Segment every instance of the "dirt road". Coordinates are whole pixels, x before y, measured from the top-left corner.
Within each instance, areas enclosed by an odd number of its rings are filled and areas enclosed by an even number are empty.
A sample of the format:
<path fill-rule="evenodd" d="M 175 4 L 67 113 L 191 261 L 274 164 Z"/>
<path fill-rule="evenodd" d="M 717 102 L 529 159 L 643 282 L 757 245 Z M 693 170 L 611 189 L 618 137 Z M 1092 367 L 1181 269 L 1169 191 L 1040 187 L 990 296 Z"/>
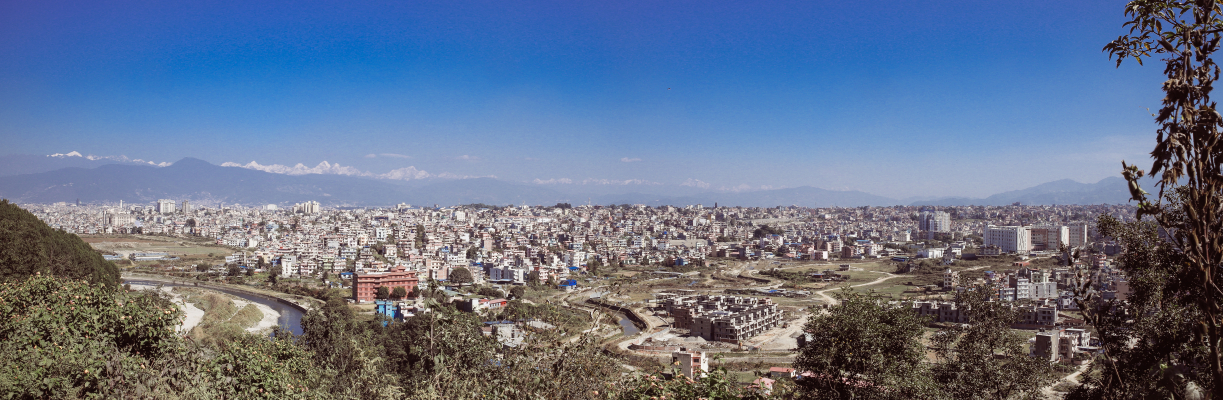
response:
<path fill-rule="evenodd" d="M 835 298 L 826 294 L 826 292 L 843 288 L 843 286 L 839 287 L 834 287 L 817 291 L 816 294 L 820 296 L 830 305 L 834 305 L 838 304 Z M 867 286 L 877 284 L 893 278 L 901 277 L 901 276 L 885 272 L 881 272 L 887 275 L 887 276 L 879 278 L 873 281 L 856 285 L 849 286 L 849 288 Z"/>

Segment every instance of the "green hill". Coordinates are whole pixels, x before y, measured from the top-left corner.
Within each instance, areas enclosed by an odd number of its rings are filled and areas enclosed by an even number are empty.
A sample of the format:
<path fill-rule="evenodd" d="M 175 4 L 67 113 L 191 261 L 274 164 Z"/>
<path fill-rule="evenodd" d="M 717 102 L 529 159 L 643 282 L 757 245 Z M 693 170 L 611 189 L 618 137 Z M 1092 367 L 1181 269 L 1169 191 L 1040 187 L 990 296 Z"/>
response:
<path fill-rule="evenodd" d="M 23 280 L 37 272 L 75 279 L 81 279 L 114 287 L 120 283 L 118 268 L 107 260 L 76 235 L 53 229 L 27 211 L 6 200 L 0 200 L 0 280 Z"/>

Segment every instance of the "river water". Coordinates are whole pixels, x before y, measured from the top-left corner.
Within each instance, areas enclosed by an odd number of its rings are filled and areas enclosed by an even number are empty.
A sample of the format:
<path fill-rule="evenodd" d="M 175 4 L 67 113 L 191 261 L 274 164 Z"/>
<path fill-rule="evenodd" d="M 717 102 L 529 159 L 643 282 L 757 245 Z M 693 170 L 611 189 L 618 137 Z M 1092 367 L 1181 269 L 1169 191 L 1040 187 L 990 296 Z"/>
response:
<path fill-rule="evenodd" d="M 304 314 L 298 309 L 292 306 L 287 305 L 278 300 L 241 291 L 233 290 L 222 288 L 197 286 L 186 284 L 172 283 L 160 281 L 132 279 L 130 280 L 125 279 L 123 283 L 136 285 L 182 287 L 187 287 L 215 291 L 224 293 L 238 297 L 247 301 L 265 305 L 280 314 L 277 323 L 280 326 L 286 328 L 295 335 L 301 335 L 303 331 L 301 325 L 301 320 Z"/>
<path fill-rule="evenodd" d="M 637 334 L 640 330 L 629 318 L 622 313 L 616 313 L 615 315 L 619 317 L 619 323 L 622 328 L 624 336 L 631 336 Z"/>

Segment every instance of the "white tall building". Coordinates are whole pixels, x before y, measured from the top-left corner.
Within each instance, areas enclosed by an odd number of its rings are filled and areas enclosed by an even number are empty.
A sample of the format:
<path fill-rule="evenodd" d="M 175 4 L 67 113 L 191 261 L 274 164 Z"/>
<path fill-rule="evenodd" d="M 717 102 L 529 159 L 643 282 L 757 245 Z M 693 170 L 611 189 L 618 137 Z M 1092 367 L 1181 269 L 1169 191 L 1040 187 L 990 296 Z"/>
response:
<path fill-rule="evenodd" d="M 319 203 L 315 201 L 306 201 L 308 202 L 301 203 L 294 205 L 293 212 L 295 213 L 300 212 L 306 214 L 315 214 L 319 212 L 320 208 Z"/>
<path fill-rule="evenodd" d="M 918 222 L 920 231 L 935 232 L 951 232 L 951 219 L 949 213 L 943 211 L 923 210 L 919 213 Z"/>
<path fill-rule="evenodd" d="M 984 246 L 994 245 L 999 247 L 1003 253 L 1027 253 L 1031 251 L 1032 245 L 1032 237 L 1031 228 L 1026 226 L 1000 226 L 988 225 L 983 232 Z"/>
<path fill-rule="evenodd" d="M 156 207 L 158 213 L 172 213 L 175 211 L 176 201 L 169 199 L 161 199 L 157 201 Z"/>
<path fill-rule="evenodd" d="M 190 200 L 183 200 L 182 203 L 181 209 L 184 213 L 189 212 L 191 211 L 191 207 L 189 201 Z"/>

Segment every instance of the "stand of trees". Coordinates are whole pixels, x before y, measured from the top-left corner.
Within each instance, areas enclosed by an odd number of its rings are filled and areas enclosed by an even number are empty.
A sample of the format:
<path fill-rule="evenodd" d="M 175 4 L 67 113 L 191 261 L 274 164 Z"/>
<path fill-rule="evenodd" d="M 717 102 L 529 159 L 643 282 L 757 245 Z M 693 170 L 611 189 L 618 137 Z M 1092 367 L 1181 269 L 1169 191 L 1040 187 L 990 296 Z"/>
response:
<path fill-rule="evenodd" d="M 1138 202 L 1138 222 L 1121 223 L 1105 215 L 1098 224 L 1101 235 L 1119 240 L 1125 248 L 1117 263 L 1129 281 L 1132 292 L 1125 301 L 1102 301 L 1094 290 L 1092 273 L 1080 270 L 1078 304 L 1102 341 L 1103 355 L 1093 361 L 1082 385 L 1067 397 L 1078 399 L 1163 398 L 1223 398 L 1223 267 L 1223 121 L 1210 94 L 1222 71 L 1212 59 L 1223 38 L 1223 8 L 1215 1 L 1136 0 L 1125 6 L 1127 32 L 1103 48 L 1119 64 L 1131 59 L 1137 62 L 1159 56 L 1164 65 L 1162 108 L 1154 115 L 1157 129 L 1150 173 L 1124 162 L 1121 167 L 1133 201 Z M 1140 182 L 1146 175 L 1156 179 L 1155 193 L 1146 192 Z M 1079 256 L 1063 248 L 1067 261 Z"/>
<path fill-rule="evenodd" d="M 454 269 L 449 272 L 448 279 L 451 282 L 455 284 L 469 284 L 474 282 L 474 278 L 470 270 L 466 268 L 460 267 Z"/>
<path fill-rule="evenodd" d="M 927 347 L 922 341 L 926 321 L 908 308 L 889 305 L 881 298 L 845 290 L 837 294 L 840 304 L 812 317 L 803 330 L 816 333 L 812 342 L 803 347 L 794 363 L 796 370 L 812 372 L 812 378 L 798 381 L 798 393 L 807 398 L 938 399 L 1039 399 L 1040 389 L 1054 381 L 1053 366 L 1049 361 L 1028 356 L 1025 339 L 1009 327 L 1019 316 L 1006 304 L 986 301 L 982 293 L 967 292 L 957 300 L 961 308 L 970 310 L 972 323 L 939 330 L 929 339 L 935 362 L 926 362 Z"/>
<path fill-rule="evenodd" d="M 50 227 L 29 212 L 6 200 L 0 200 L 0 243 L 4 244 L 0 251 L 0 280 L 21 280 L 38 273 L 83 280 L 114 288 L 118 286 L 120 281 L 118 268 L 77 236 Z"/>

